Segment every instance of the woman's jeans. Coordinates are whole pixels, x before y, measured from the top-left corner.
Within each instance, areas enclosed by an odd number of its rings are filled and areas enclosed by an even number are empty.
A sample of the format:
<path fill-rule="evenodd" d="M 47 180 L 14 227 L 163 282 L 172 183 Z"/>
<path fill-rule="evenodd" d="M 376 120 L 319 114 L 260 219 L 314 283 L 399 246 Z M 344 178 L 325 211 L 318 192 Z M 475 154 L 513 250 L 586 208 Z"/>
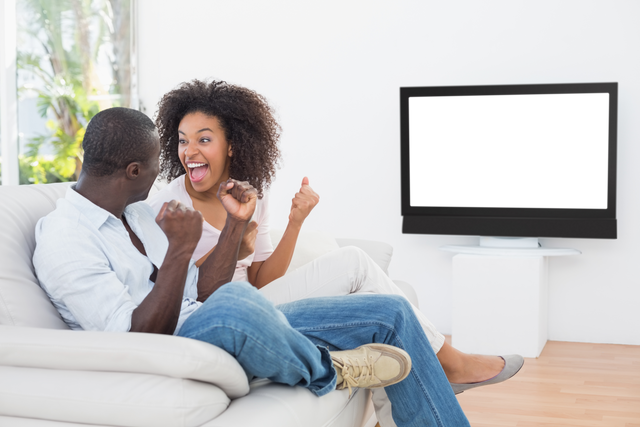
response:
<path fill-rule="evenodd" d="M 468 426 L 469 424 L 456 399 L 449 383 L 410 305 L 405 298 L 393 295 L 355 295 L 306 299 L 280 305 L 276 308 L 248 283 L 236 282 L 220 287 L 184 324 L 177 335 L 207 342 L 222 348 L 236 358 L 249 377 L 267 378 L 275 382 L 306 387 L 320 397 L 336 388 L 336 375 L 328 350 L 347 350 L 369 343 L 384 343 L 404 349 L 412 357 L 412 370 L 406 379 L 385 389 L 392 406 L 393 419 L 398 426 Z"/>

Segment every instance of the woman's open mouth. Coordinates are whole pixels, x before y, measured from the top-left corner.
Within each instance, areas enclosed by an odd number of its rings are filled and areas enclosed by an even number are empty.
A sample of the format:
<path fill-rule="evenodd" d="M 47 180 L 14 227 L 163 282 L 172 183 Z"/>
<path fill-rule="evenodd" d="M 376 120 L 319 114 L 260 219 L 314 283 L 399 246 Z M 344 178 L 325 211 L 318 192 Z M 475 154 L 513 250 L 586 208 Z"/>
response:
<path fill-rule="evenodd" d="M 199 182 L 203 179 L 206 174 L 209 167 L 206 163 L 198 163 L 195 162 L 187 164 L 187 166 L 191 182 Z"/>

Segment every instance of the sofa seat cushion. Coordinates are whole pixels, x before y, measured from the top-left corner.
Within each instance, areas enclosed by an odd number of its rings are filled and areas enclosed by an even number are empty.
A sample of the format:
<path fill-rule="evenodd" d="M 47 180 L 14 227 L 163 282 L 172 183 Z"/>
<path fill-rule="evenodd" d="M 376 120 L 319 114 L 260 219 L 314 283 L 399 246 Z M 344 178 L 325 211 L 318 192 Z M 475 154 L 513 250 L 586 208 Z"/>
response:
<path fill-rule="evenodd" d="M 370 400 L 370 390 L 356 389 L 350 398 L 348 390 L 337 390 L 321 397 L 316 396 L 306 389 L 273 383 L 267 380 L 262 379 L 251 382 L 251 392 L 246 396 L 232 401 L 228 409 L 217 418 L 203 425 L 203 427 L 225 427 L 248 426 L 273 427 L 359 427 L 362 423 L 363 418 L 368 418 L 373 410 Z"/>
<path fill-rule="evenodd" d="M 77 371 L 0 366 L 0 413 L 7 416 L 38 418 L 59 421 L 134 427 L 196 427 L 215 418 L 227 408 L 229 399 L 222 390 L 212 384 L 191 380 L 167 377 L 162 375 L 88 371 Z"/>
<path fill-rule="evenodd" d="M 313 395 L 307 390 L 299 387 L 291 387 L 259 380 L 257 388 L 252 384 L 252 391 L 249 395 L 232 401 L 227 410 L 214 419 L 205 422 L 199 427 L 238 427 L 249 426 L 272 427 L 358 427 L 362 425 L 362 420 L 370 418 L 373 412 L 369 390 L 355 389 L 350 399 L 347 391 L 336 391 L 320 398 Z M 96 423 L 55 421 L 36 418 L 38 411 L 31 411 L 30 418 L 4 416 L 0 414 L 0 426 L 25 427 L 108 427 L 116 424 L 106 424 L 107 420 L 113 420 L 113 418 L 106 418 Z M 176 426 L 184 425 L 176 422 Z"/>

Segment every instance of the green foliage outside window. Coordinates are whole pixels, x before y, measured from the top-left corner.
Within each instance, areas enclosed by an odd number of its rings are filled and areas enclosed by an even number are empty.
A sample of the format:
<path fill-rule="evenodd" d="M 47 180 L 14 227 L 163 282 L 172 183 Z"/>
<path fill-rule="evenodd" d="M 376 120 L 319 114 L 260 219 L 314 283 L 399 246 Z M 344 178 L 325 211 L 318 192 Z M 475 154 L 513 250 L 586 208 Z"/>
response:
<path fill-rule="evenodd" d="M 72 181 L 77 179 L 82 167 L 82 153 L 81 144 L 86 124 L 100 110 L 114 106 L 129 106 L 129 46 L 130 0 L 19 0 L 19 39 L 17 63 L 19 78 L 36 83 L 22 86 L 18 89 L 19 96 L 32 96 L 36 93 L 38 114 L 43 118 L 47 118 L 47 133 L 30 138 L 23 153 L 19 156 L 20 184 Z M 106 84 L 100 79 L 99 60 L 103 70 L 106 63 L 109 73 Z M 51 147 L 52 155 L 42 155 L 41 151 L 44 145 Z"/>

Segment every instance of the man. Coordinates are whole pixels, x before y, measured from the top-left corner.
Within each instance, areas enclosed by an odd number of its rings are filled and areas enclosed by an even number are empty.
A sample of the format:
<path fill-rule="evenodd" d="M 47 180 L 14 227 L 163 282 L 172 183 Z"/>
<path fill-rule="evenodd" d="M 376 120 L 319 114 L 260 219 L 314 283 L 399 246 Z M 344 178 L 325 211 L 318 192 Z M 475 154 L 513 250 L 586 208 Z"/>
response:
<path fill-rule="evenodd" d="M 464 426 L 469 424 L 409 303 L 402 297 L 386 295 L 367 295 L 307 299 L 275 307 L 247 283 L 227 283 L 233 275 L 241 239 L 255 207 L 257 192 L 247 183 L 231 180 L 221 183 L 218 196 L 228 214 L 219 242 L 211 256 L 197 269 L 190 259 L 202 231 L 203 215 L 174 201 L 165 204 L 155 220 L 150 207 L 143 203 L 158 173 L 159 141 L 153 123 L 143 113 L 123 108 L 112 108 L 98 113 L 89 124 L 83 141 L 84 155 L 83 171 L 76 185 L 70 188 L 52 213 L 40 220 L 36 228 L 36 248 L 33 262 L 41 285 L 71 329 L 126 331 L 174 334 L 211 343 L 227 351 L 236 358 L 249 377 L 261 377 L 285 384 L 304 386 L 320 397 L 338 387 L 384 387 L 393 407 L 393 418 L 397 426 Z"/>

